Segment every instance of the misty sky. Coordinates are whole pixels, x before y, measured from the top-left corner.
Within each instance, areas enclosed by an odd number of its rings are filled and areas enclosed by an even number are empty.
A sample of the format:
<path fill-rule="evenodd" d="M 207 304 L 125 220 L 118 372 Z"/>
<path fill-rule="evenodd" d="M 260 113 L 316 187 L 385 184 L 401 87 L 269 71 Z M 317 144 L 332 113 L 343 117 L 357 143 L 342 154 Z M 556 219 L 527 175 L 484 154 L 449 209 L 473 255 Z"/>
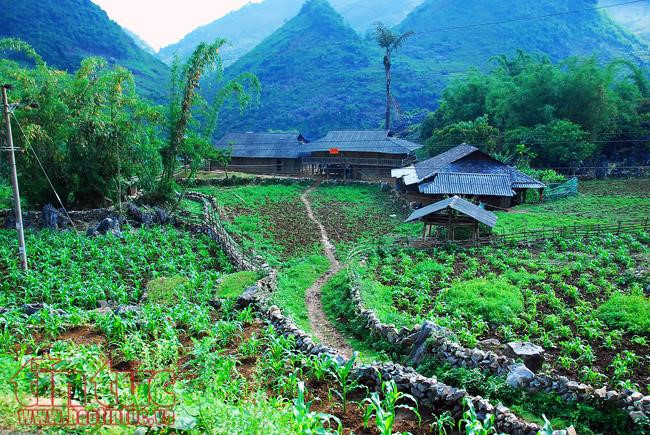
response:
<path fill-rule="evenodd" d="M 157 50 L 162 47 L 178 41 L 189 32 L 202 25 L 207 24 L 250 2 L 259 2 L 259 0 L 123 0 L 91 0 L 106 11 L 109 17 L 124 27 L 134 32 Z"/>

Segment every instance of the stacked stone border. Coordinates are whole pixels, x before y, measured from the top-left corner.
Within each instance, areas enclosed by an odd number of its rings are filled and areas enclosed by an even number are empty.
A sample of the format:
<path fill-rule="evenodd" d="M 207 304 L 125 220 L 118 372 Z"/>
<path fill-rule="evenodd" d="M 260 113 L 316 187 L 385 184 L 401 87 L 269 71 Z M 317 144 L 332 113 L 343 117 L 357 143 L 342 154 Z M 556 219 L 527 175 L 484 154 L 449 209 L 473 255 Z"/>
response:
<path fill-rule="evenodd" d="M 480 419 L 489 414 L 494 415 L 496 429 L 506 433 L 520 435 L 536 435 L 540 430 L 539 426 L 519 418 L 507 408 L 501 405 L 495 407 L 487 400 L 479 396 L 471 396 L 464 390 L 455 388 L 439 382 L 434 378 L 428 378 L 419 374 L 413 369 L 390 363 L 356 366 L 355 371 L 360 383 L 372 390 L 380 391 L 382 381 L 394 380 L 401 391 L 412 395 L 417 401 L 419 406 L 436 411 L 448 410 L 454 418 L 461 418 L 464 411 L 466 400 L 471 401 Z M 268 265 L 246 259 L 239 246 L 215 217 L 212 212 L 219 210 L 214 197 L 193 192 L 187 195 L 188 199 L 203 202 L 204 220 L 203 225 L 189 224 L 196 230 L 207 234 L 224 249 L 228 256 L 244 269 L 263 272 L 266 276 L 242 293 L 236 303 L 236 308 L 243 309 L 249 307 L 255 308 L 266 321 L 273 326 L 278 333 L 286 337 L 290 336 L 294 338 L 298 350 L 305 354 L 317 356 L 326 355 L 340 364 L 344 364 L 349 360 L 332 348 L 315 342 L 309 334 L 302 330 L 277 307 L 270 305 L 269 298 L 270 294 L 277 289 L 277 272 Z"/>
<path fill-rule="evenodd" d="M 513 359 L 497 352 L 466 348 L 452 340 L 453 332 L 427 320 L 422 326 L 417 325 L 410 329 L 405 327 L 398 330 L 395 325 L 382 323 L 376 313 L 364 306 L 361 293 L 361 282 L 357 273 L 350 270 L 350 297 L 359 320 L 375 335 L 402 349 L 405 355 L 408 351 L 409 359 L 415 364 L 419 363 L 427 354 L 456 368 L 480 369 L 494 375 L 506 375 L 517 373 L 512 379 L 513 384 L 531 393 L 544 392 L 557 394 L 567 401 L 577 401 L 593 404 L 603 409 L 615 407 L 627 412 L 635 423 L 647 422 L 650 415 L 650 395 L 645 396 L 639 392 L 627 389 L 621 391 L 609 390 L 605 387 L 598 388 L 555 374 L 535 374 Z"/>

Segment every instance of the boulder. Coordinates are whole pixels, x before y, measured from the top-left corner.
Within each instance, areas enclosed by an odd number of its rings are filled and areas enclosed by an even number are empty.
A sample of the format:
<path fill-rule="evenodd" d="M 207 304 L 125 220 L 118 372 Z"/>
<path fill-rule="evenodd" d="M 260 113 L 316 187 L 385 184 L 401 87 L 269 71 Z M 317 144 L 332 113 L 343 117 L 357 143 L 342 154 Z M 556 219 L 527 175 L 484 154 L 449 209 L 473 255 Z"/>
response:
<path fill-rule="evenodd" d="M 122 237 L 119 221 L 117 218 L 105 218 L 95 227 L 89 227 L 87 231 L 87 237 L 95 237 L 101 235 L 105 235 L 109 233 L 117 237 Z"/>
<path fill-rule="evenodd" d="M 411 352 L 408 358 L 415 367 L 419 364 L 427 350 L 427 339 L 433 334 L 442 335 L 446 335 L 447 330 L 430 321 L 425 321 L 422 326 L 414 341 Z"/>
<path fill-rule="evenodd" d="M 518 388 L 527 386 L 535 377 L 535 374 L 530 370 L 523 364 L 515 364 L 509 367 L 509 372 L 506 380 L 507 384 L 513 388 Z"/>
<path fill-rule="evenodd" d="M 44 304 L 40 303 L 33 303 L 31 304 L 25 304 L 21 306 L 22 310 L 26 315 L 30 316 L 37 313 L 39 311 L 44 308 Z"/>
<path fill-rule="evenodd" d="M 50 204 L 46 204 L 43 208 L 42 213 L 43 211 L 43 224 L 45 228 L 57 230 L 59 227 L 59 212 Z"/>
<path fill-rule="evenodd" d="M 249 306 L 256 304 L 258 300 L 257 294 L 260 288 L 256 285 L 253 285 L 245 290 L 238 298 L 235 304 L 235 308 L 239 310 L 247 308 Z"/>
<path fill-rule="evenodd" d="M 538 371 L 544 362 L 544 356 L 545 350 L 541 347 L 528 342 L 509 342 L 505 347 L 505 354 L 511 358 L 522 359 L 527 368 L 533 371 Z"/>

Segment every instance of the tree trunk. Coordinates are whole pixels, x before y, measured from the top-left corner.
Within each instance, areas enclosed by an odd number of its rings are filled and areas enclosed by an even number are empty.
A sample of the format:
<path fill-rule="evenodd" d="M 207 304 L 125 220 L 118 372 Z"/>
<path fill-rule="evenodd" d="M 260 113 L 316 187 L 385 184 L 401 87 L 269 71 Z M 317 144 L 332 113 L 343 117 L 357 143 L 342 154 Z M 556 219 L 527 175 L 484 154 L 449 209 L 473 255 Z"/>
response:
<path fill-rule="evenodd" d="M 386 104 L 385 127 L 386 130 L 390 130 L 391 126 L 391 80 L 392 82 L 391 73 L 391 63 L 390 54 L 388 51 L 384 58 L 384 63 L 386 75 Z"/>

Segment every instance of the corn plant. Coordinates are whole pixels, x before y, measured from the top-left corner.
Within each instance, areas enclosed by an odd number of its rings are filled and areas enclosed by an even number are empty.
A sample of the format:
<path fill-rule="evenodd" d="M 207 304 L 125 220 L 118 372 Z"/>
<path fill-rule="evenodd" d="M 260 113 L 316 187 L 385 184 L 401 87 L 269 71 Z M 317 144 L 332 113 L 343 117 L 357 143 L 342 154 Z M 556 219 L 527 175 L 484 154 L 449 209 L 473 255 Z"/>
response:
<path fill-rule="evenodd" d="M 340 420 L 333 415 L 311 411 L 311 402 L 305 401 L 305 387 L 303 382 L 297 383 L 297 396 L 293 402 L 292 412 L 295 420 L 296 428 L 296 433 L 308 435 L 315 434 L 322 435 L 342 432 L 342 425 Z M 332 423 L 336 423 L 337 431 L 331 431 Z"/>
<path fill-rule="evenodd" d="M 363 400 L 366 405 L 364 416 L 364 427 L 368 427 L 370 421 L 374 416 L 376 427 L 382 435 L 392 435 L 397 409 L 405 409 L 413 412 L 420 422 L 420 416 L 417 410 L 417 402 L 411 395 L 399 392 L 395 381 L 382 382 L 382 392 L 384 396 L 383 401 L 380 397 L 379 393 L 373 392 L 370 397 Z M 405 399 L 413 402 L 414 406 L 403 404 L 398 404 L 399 401 Z"/>
<path fill-rule="evenodd" d="M 315 380 L 320 382 L 324 380 L 327 375 L 331 374 L 336 364 L 330 356 L 326 355 L 321 355 L 319 356 L 311 356 L 306 362 L 308 369 L 308 375 Z"/>
<path fill-rule="evenodd" d="M 354 352 L 353 356 L 344 364 L 334 366 L 334 371 L 335 379 L 338 384 L 338 389 L 334 390 L 334 392 L 341 400 L 344 414 L 346 411 L 350 393 L 361 388 L 356 378 L 353 374 L 353 370 L 355 362 L 358 357 L 358 353 Z"/>
<path fill-rule="evenodd" d="M 433 422 L 431 425 L 431 429 L 438 435 L 448 435 L 448 429 L 452 431 L 455 425 L 455 420 L 448 411 L 446 411 L 438 415 L 433 415 Z"/>
<path fill-rule="evenodd" d="M 494 425 L 494 415 L 490 414 L 486 415 L 485 419 L 481 420 L 478 417 L 475 411 L 472 401 L 467 397 L 465 400 L 465 405 L 467 408 L 458 424 L 458 429 L 462 431 L 463 427 L 466 435 L 483 435 L 496 434 L 497 431 Z"/>

